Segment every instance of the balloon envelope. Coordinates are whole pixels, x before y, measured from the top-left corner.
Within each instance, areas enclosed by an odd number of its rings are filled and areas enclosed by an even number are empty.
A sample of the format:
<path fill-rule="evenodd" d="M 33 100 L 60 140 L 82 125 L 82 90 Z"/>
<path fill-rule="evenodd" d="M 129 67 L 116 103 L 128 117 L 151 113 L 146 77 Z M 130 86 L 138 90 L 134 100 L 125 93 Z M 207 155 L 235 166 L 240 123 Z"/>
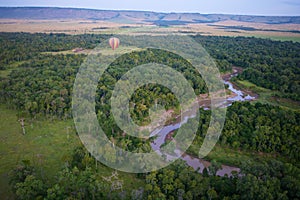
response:
<path fill-rule="evenodd" d="M 118 48 L 120 43 L 119 39 L 114 37 L 112 38 L 110 38 L 109 41 L 109 45 L 111 46 L 112 50 L 114 50 Z"/>

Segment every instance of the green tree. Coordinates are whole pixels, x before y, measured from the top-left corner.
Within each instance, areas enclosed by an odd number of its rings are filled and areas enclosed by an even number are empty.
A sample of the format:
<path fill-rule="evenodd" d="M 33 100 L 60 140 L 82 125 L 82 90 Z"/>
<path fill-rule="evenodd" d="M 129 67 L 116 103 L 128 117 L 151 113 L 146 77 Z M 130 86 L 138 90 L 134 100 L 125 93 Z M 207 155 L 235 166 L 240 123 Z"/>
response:
<path fill-rule="evenodd" d="M 27 175 L 24 182 L 21 182 L 17 183 L 15 187 L 16 191 L 16 195 L 18 198 L 19 199 L 24 200 L 41 199 L 46 193 L 46 186 L 42 181 L 38 179 L 33 175 Z"/>

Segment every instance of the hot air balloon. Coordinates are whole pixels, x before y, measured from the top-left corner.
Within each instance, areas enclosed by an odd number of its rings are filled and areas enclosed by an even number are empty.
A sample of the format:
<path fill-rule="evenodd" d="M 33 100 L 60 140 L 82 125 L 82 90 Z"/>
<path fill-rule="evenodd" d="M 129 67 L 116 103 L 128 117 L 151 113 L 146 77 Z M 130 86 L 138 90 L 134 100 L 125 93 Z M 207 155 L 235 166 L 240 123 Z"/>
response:
<path fill-rule="evenodd" d="M 118 38 L 112 37 L 114 38 L 110 38 L 109 41 L 109 45 L 111 46 L 112 50 L 114 50 L 118 48 L 119 47 L 120 41 Z"/>

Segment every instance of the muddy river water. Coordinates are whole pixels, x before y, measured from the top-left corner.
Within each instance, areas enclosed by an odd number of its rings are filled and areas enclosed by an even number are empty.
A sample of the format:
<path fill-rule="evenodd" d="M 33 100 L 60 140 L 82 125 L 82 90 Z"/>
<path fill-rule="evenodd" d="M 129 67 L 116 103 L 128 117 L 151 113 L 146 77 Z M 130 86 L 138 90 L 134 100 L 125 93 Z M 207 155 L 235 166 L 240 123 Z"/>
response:
<path fill-rule="evenodd" d="M 151 136 L 155 135 L 155 139 L 151 144 L 152 149 L 157 152 L 157 153 L 162 154 L 162 152 L 160 152 L 160 148 L 166 141 L 169 133 L 170 133 L 180 128 L 183 124 L 187 123 L 188 119 L 195 117 L 195 115 L 188 115 L 188 114 L 184 116 L 184 119 L 180 122 L 165 126 L 159 129 L 152 132 Z M 233 102 L 238 101 L 250 101 L 255 99 L 255 97 L 249 95 L 238 89 L 230 82 L 230 78 L 237 75 L 237 72 L 235 72 L 230 76 L 229 80 L 224 79 L 224 84 L 228 86 L 228 88 L 231 92 L 235 94 L 234 96 L 230 95 L 222 104 L 223 106 L 227 107 L 231 106 Z M 183 160 L 184 160 L 187 165 L 190 166 L 196 170 L 200 173 L 202 173 L 205 167 L 206 169 L 210 164 L 211 163 L 202 159 L 196 158 L 192 156 L 185 153 L 185 154 L 179 158 Z M 233 171 L 239 172 L 240 170 L 239 168 L 231 166 L 224 165 L 223 164 L 221 169 L 217 171 L 217 175 L 222 176 L 226 175 L 231 176 Z M 209 107 L 202 107 L 205 109 L 209 109 Z M 170 155 L 164 155 L 168 157 L 173 157 Z M 176 149 L 175 152 L 176 154 Z"/>

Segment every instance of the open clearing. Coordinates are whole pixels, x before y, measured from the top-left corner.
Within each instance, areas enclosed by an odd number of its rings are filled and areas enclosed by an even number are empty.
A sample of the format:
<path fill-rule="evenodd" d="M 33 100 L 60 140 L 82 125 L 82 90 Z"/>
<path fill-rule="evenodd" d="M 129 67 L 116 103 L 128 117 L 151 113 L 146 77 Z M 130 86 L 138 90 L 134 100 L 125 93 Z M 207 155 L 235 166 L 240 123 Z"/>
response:
<path fill-rule="evenodd" d="M 25 123 L 26 135 L 23 135 L 21 127 L 17 117 L 17 111 L 9 109 L 7 109 L 5 105 L 0 105 L 0 114 L 1 118 L 0 123 L 0 140 L 2 145 L 0 145 L 0 198 L 12 199 L 12 194 L 8 182 L 8 175 L 11 169 L 12 169 L 23 160 L 30 160 L 30 162 L 42 170 L 42 174 L 50 180 L 53 180 L 58 171 L 62 169 L 67 161 L 69 160 L 73 150 L 76 146 L 79 146 L 81 142 L 76 134 L 73 122 L 71 119 L 65 121 L 59 120 L 45 119 L 45 118 L 32 121 L 26 119 Z M 119 178 L 124 181 L 124 188 L 140 188 L 144 183 L 142 180 L 136 178 L 135 174 L 131 174 L 119 172 Z M 98 166 L 98 173 L 99 177 L 104 176 L 108 176 L 112 173 L 111 169 L 99 163 Z"/>
<path fill-rule="evenodd" d="M 247 90 L 250 90 L 258 94 L 260 96 L 253 102 L 260 102 L 264 104 L 270 104 L 275 106 L 279 106 L 290 109 L 296 110 L 300 110 L 300 104 L 299 102 L 284 98 L 276 97 L 275 98 L 276 93 L 279 97 L 280 96 L 280 92 L 276 91 L 272 91 L 268 89 L 260 87 L 250 82 L 245 80 L 242 81 L 240 80 L 235 81 L 235 82 L 238 87 L 243 88 Z"/>

